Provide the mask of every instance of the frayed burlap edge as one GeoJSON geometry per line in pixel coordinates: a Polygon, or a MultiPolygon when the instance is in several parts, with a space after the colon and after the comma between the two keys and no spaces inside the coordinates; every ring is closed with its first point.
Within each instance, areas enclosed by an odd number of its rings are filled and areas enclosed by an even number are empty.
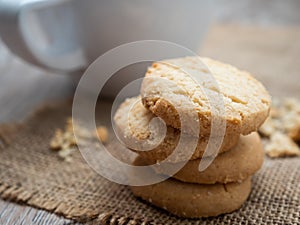
{"type": "MultiPolygon", "coordinates": [[[[0,181],[0,198],[6,201],[17,203],[21,205],[27,205],[33,207],[37,209],[45,210],[51,213],[54,213],[67,219],[74,220],[74,224],[78,224],[76,222],[85,223],[89,225],[104,224],[110,224],[131,225],[140,224],[144,225],[152,223],[150,221],[144,221],[136,219],[129,217],[117,215],[113,213],[109,212],[104,212],[100,214],[90,215],[85,215],[75,216],[72,212],[72,207],[67,208],[60,203],[53,204],[49,201],[44,201],[40,199],[38,195],[38,191],[31,192],[21,187],[21,184],[16,183],[15,185],[7,184],[0,181]]],[[[12,143],[19,132],[26,126],[26,122],[34,117],[48,108],[52,108],[60,104],[70,104],[71,100],[67,100],[59,102],[53,103],[55,102],[44,104],[37,109],[35,111],[29,118],[22,123],[0,124],[0,149],[7,148],[12,143]]]]}

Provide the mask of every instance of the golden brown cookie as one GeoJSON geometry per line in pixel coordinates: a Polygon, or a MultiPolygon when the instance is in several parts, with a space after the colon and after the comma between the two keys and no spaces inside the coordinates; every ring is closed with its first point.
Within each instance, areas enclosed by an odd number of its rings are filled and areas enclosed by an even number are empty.
{"type": "Polygon", "coordinates": [[[132,187],[131,188],[134,195],[158,207],[170,212],[175,215],[187,218],[196,218],[214,216],[235,211],[245,202],[251,190],[251,179],[249,178],[240,183],[218,184],[196,184],[186,183],[170,178],[169,179],[153,185],[132,187]]]}
{"type": "MultiPolygon", "coordinates": [[[[175,149],[179,141],[181,135],[180,130],[174,128],[160,123],[150,123],[154,119],[159,119],[143,106],[141,102],[140,96],[128,99],[120,105],[114,117],[116,130],[123,143],[129,148],[136,151],[140,155],[152,161],[161,161],[168,157],[175,149]],[[150,151],[139,151],[143,149],[147,149],[150,151]],[[162,132],[166,127],[166,133],[162,132]]],[[[185,135],[186,145],[184,145],[179,149],[175,159],[170,162],[174,163],[190,159],[194,159],[201,158],[203,155],[208,143],[208,137],[198,137],[185,135]],[[187,152],[190,151],[190,143],[195,142],[196,148],[191,158],[187,158],[187,152]]],[[[237,142],[240,135],[237,133],[233,135],[227,135],[226,134],[222,142],[218,137],[211,138],[211,142],[216,146],[218,142],[221,142],[221,147],[218,153],[227,151],[233,147],[237,142]]]]}
{"type": "MultiPolygon", "coordinates": [[[[261,83],[252,77],[249,73],[240,70],[230,65],[206,58],[194,57],[187,57],[162,61],[154,63],[148,70],[142,84],[141,93],[143,104],[152,112],[164,120],[166,124],[178,129],[182,128],[178,112],[180,112],[188,118],[193,116],[191,109],[187,107],[188,98],[197,114],[200,127],[200,134],[203,136],[210,134],[212,117],[211,104],[215,106],[217,111],[222,111],[220,104],[217,104],[206,96],[207,92],[213,95],[219,94],[223,100],[225,114],[219,117],[226,120],[226,133],[229,135],[241,134],[246,135],[258,129],[268,116],[271,100],[269,94],[261,83]],[[202,80],[201,85],[193,80],[189,74],[202,80]],[[211,73],[216,82],[211,81],[211,77],[211,73]],[[199,59],[203,62],[199,64],[199,59]],[[171,103],[175,104],[177,109],[171,103]]],[[[185,128],[185,132],[194,134],[193,121],[185,121],[189,124],[185,128]]]]}
{"type": "MultiPolygon", "coordinates": [[[[249,135],[241,137],[237,145],[230,150],[217,156],[212,163],[207,169],[202,172],[199,172],[198,167],[201,159],[194,160],[188,161],[182,169],[172,177],[179,180],[184,182],[204,184],[225,183],[236,182],[240,182],[244,180],[252,175],[261,168],[264,158],[264,152],[261,141],[259,136],[256,132],[249,135]]],[[[168,173],[168,169],[172,168],[173,164],[170,163],[161,165],[159,163],[155,166],[152,167],[157,173],[170,175],[172,175],[168,173]]],[[[148,164],[152,164],[156,162],[145,159],[144,160],[148,164]]],[[[204,157],[202,160],[206,160],[204,157]]]]}

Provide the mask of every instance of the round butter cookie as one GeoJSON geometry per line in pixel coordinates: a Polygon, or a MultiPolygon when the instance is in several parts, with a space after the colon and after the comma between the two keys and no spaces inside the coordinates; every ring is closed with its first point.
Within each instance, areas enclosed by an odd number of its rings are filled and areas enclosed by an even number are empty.
{"type": "MultiPolygon", "coordinates": [[[[263,163],[264,157],[264,152],[262,144],[259,136],[256,132],[246,136],[241,136],[237,145],[230,150],[217,156],[207,169],[201,172],[200,173],[198,169],[201,159],[192,160],[187,162],[183,168],[174,175],[172,177],[184,182],[204,184],[225,183],[236,182],[240,182],[244,180],[252,175],[260,169],[263,163]]],[[[175,165],[170,163],[159,165],[159,162],[158,165],[152,167],[157,173],[169,175],[168,170],[175,165]]],[[[156,162],[144,159],[142,160],[148,164],[152,164],[156,162]]],[[[202,160],[206,160],[204,157],[202,160]]]]}
{"type": "Polygon", "coordinates": [[[142,199],[179,217],[191,218],[195,218],[215,216],[226,213],[229,213],[239,209],[249,196],[251,189],[251,179],[249,178],[240,183],[218,184],[195,184],[182,182],[171,178],[159,183],[146,186],[132,186],[131,189],[134,195],[142,199]]]}
{"type": "MultiPolygon", "coordinates": [[[[164,124],[164,122],[157,117],[143,106],[141,100],[140,96],[137,97],[129,98],[122,103],[116,112],[114,117],[116,132],[123,143],[130,149],[136,152],[143,157],[155,162],[164,160],[168,161],[167,157],[172,153],[178,144],[181,134],[180,130],[164,124]]],[[[184,138],[186,144],[182,145],[178,149],[177,154],[169,161],[174,163],[192,159],[197,159],[202,157],[207,146],[209,138],[207,137],[200,137],[185,135],[184,138]],[[196,149],[194,149],[193,153],[187,156],[188,152],[191,152],[190,143],[195,143],[196,149]]],[[[234,135],[225,135],[223,140],[217,137],[211,138],[212,146],[218,146],[221,141],[221,146],[218,153],[221,153],[230,150],[238,141],[240,136],[238,133],[234,135]]]]}
{"type": "Polygon", "coordinates": [[[194,121],[185,120],[179,117],[179,112],[189,118],[193,116],[192,111],[195,110],[200,127],[200,136],[209,135],[211,131],[212,111],[212,105],[214,110],[222,113],[216,117],[226,120],[226,135],[232,135],[239,134],[246,135],[258,129],[268,116],[271,102],[271,98],[262,84],[254,78],[247,72],[239,70],[233,66],[207,58],[193,57],[186,57],[162,61],[154,63],[148,70],[142,83],[141,92],[142,99],[144,106],[157,116],[163,119],[167,125],[180,129],[181,127],[181,122],[190,123],[186,125],[184,132],[193,134],[197,134],[193,124],[194,121]],[[224,100],[222,105],[219,101],[213,101],[207,96],[220,96],[214,99],[224,100]],[[194,109],[187,107],[188,103],[188,100],[194,109]],[[196,82],[196,79],[201,81],[196,82]]]}

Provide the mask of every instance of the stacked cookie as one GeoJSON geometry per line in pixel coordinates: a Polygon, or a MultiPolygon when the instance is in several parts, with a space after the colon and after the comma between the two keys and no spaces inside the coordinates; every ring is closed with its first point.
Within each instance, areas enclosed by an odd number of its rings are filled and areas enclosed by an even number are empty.
{"type": "MultiPolygon", "coordinates": [[[[128,99],[120,106],[115,115],[115,122],[118,135],[126,146],[139,154],[133,165],[152,165],[154,173],[171,176],[168,180],[155,184],[130,188],[135,195],[178,216],[193,218],[213,216],[234,211],[240,207],[247,198],[251,189],[251,177],[262,165],[264,155],[260,139],[256,131],[268,116],[271,101],[269,95],[261,83],[256,80],[248,73],[237,69],[229,65],[205,58],[193,57],[189,57],[163,61],[155,63],[148,69],[141,90],[141,96],[128,99]],[[205,91],[221,96],[224,114],[218,114],[225,123],[224,133],[221,137],[212,132],[212,124],[213,116],[211,104],[217,104],[206,97],[205,91]],[[213,161],[205,170],[200,172],[198,167],[201,161],[213,161]],[[215,143],[216,149],[207,153],[208,143],[215,143]],[[173,168],[180,168],[175,174],[173,168]],[[216,83],[210,80],[211,74],[216,83]],[[180,144],[183,139],[185,144],[180,144]]],[[[222,107],[218,104],[215,108],[222,107]]]]}

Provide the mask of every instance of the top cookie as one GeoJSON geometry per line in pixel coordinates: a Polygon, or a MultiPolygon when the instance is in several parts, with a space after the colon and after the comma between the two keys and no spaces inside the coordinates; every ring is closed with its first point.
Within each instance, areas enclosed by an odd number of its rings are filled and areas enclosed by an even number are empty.
{"type": "Polygon", "coordinates": [[[193,130],[193,120],[187,120],[180,117],[178,111],[187,118],[191,117],[196,113],[200,128],[200,136],[209,135],[211,134],[212,109],[225,113],[218,115],[218,118],[223,118],[226,122],[226,134],[241,134],[246,135],[258,129],[268,116],[271,102],[271,98],[262,84],[254,78],[247,72],[239,70],[233,66],[216,61],[208,58],[192,57],[186,57],[156,62],[148,69],[141,88],[142,101],[146,108],[165,121],[167,125],[177,128],[181,128],[181,122],[186,124],[184,132],[195,134],[193,130]],[[219,100],[223,100],[222,104],[218,101],[214,101],[216,95],[220,96],[219,100]],[[192,110],[186,105],[192,105],[192,110]]]}

